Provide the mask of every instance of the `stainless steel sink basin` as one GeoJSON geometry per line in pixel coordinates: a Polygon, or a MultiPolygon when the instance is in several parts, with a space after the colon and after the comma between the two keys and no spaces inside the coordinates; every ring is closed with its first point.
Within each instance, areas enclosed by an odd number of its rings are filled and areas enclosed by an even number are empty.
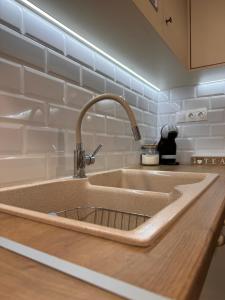
{"type": "Polygon", "coordinates": [[[171,223],[175,221],[204,190],[217,178],[218,174],[198,173],[168,172],[122,169],[92,175],[84,179],[61,179],[15,187],[4,188],[0,189],[0,211],[57,226],[98,236],[133,245],[142,246],[148,246],[166,230],[171,223]]]}

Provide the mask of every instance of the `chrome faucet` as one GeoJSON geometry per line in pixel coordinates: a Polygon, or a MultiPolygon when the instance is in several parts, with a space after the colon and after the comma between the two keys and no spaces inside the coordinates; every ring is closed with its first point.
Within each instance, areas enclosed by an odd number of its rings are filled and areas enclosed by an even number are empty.
{"type": "Polygon", "coordinates": [[[102,146],[101,144],[97,147],[95,151],[90,155],[86,155],[82,145],[81,132],[81,126],[83,118],[86,112],[91,106],[100,101],[109,99],[118,102],[124,108],[127,113],[128,117],[130,121],[133,134],[135,140],[140,140],[141,137],[134,114],[132,110],[127,102],[123,97],[112,94],[102,94],[92,99],[84,106],[79,115],[76,127],[76,148],[74,152],[74,178],[86,178],[85,170],[85,166],[95,163],[95,156],[102,146]]]}

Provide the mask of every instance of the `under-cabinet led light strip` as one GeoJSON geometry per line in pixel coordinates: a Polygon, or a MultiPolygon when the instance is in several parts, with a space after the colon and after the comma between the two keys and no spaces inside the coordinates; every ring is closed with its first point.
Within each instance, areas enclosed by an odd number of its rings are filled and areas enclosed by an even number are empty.
{"type": "Polygon", "coordinates": [[[29,8],[33,11],[42,16],[49,21],[54,24],[61,29],[76,38],[84,44],[91,48],[119,66],[135,77],[137,78],[147,85],[153,88],[157,91],[160,91],[160,89],[132,70],[111,56],[81,36],[67,27],[45,12],[33,4],[26,0],[17,0],[15,1],[29,8]]]}

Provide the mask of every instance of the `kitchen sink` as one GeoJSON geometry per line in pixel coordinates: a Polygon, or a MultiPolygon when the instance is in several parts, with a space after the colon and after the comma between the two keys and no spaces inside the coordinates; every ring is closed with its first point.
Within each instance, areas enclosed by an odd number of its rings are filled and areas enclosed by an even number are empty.
{"type": "Polygon", "coordinates": [[[70,178],[54,180],[14,187],[0,188],[0,211],[10,214],[45,223],[125,243],[138,246],[147,246],[154,242],[176,220],[218,176],[217,174],[203,173],[177,172],[120,169],[120,170],[103,172],[91,175],[87,178],[81,179],[74,179],[70,178]]]}
{"type": "Polygon", "coordinates": [[[172,192],[175,186],[179,185],[183,185],[196,183],[201,181],[205,178],[205,174],[195,173],[181,172],[155,171],[142,170],[130,169],[122,169],[106,172],[102,172],[98,174],[89,177],[89,182],[93,185],[114,187],[115,188],[120,188],[152,191],[166,193],[172,192]]]}

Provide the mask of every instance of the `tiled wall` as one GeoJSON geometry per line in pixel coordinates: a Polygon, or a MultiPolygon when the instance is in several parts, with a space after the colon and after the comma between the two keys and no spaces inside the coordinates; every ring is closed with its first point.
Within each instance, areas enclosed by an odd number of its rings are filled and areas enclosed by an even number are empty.
{"type": "MultiPolygon", "coordinates": [[[[71,175],[73,171],[73,152],[75,144],[75,124],[81,107],[95,95],[107,92],[123,95],[127,100],[135,113],[144,141],[155,141],[163,124],[176,122],[176,112],[189,109],[206,107],[208,111],[208,121],[178,124],[179,130],[179,136],[177,140],[178,152],[178,160],[182,163],[190,163],[190,156],[195,152],[225,153],[225,81],[186,87],[175,88],[158,93],[135,78],[111,62],[27,9],[12,0],[0,0],[0,138],[0,186],[10,185],[38,180],[42,180],[71,175]]],[[[101,142],[104,146],[97,158],[95,165],[88,167],[88,171],[98,171],[139,164],[140,143],[134,142],[126,115],[120,105],[108,100],[95,105],[86,116],[82,129],[85,148],[90,152],[101,142]]]]}
{"type": "MultiPolygon", "coordinates": [[[[0,0],[0,163],[0,186],[37,180],[47,179],[71,175],[73,168],[74,130],[77,117],[82,106],[93,96],[105,92],[110,92],[124,96],[132,107],[136,115],[144,140],[151,140],[156,138],[157,130],[157,93],[115,65],[32,12],[12,0],[0,0]]],[[[140,144],[133,141],[127,117],[121,107],[110,100],[96,104],[86,116],[83,126],[83,139],[87,151],[92,151],[99,143],[103,143],[104,147],[96,160],[96,164],[90,167],[89,171],[103,170],[136,164],[139,160],[139,154],[140,144]]]]}
{"type": "Polygon", "coordinates": [[[170,122],[174,123],[176,119],[176,112],[205,107],[208,111],[208,120],[199,122],[179,123],[179,138],[177,139],[178,159],[181,163],[190,163],[191,155],[195,153],[219,154],[224,155],[225,153],[225,81],[205,84],[200,84],[196,86],[175,88],[168,91],[160,92],[158,96],[158,132],[163,124],[170,122]]]}

